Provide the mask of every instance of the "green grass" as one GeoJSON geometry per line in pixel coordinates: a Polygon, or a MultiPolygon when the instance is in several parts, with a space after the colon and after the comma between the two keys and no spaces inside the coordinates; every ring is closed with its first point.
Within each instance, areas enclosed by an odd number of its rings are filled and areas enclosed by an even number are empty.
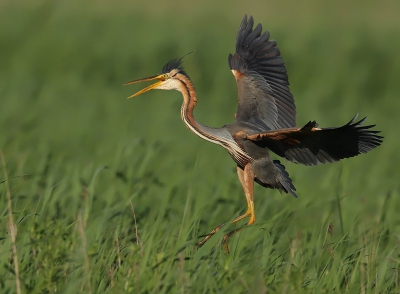
{"type": "Polygon", "coordinates": [[[399,293],[400,243],[398,126],[400,109],[399,6],[397,1],[381,3],[354,1],[350,4],[317,1],[270,3],[222,1],[218,4],[171,1],[152,3],[130,3],[99,1],[43,1],[2,2],[0,7],[0,148],[6,163],[0,174],[1,217],[0,236],[0,293],[17,293],[19,279],[22,293],[389,293],[399,293]],[[123,82],[157,73],[168,60],[196,49],[185,61],[185,67],[195,84],[199,100],[195,115],[204,125],[219,126],[232,122],[236,107],[236,86],[227,64],[227,54],[233,52],[236,32],[244,13],[252,14],[277,41],[289,71],[292,92],[296,100],[299,126],[315,118],[322,127],[344,125],[356,112],[368,117],[368,123],[375,123],[385,137],[383,145],[369,154],[334,164],[309,168],[284,162],[298,191],[299,199],[257,186],[255,190],[256,224],[240,232],[229,240],[231,254],[227,255],[219,244],[222,234],[238,226],[226,227],[196,252],[192,247],[215,226],[245,212],[245,199],[232,160],[224,150],[193,135],[180,120],[180,93],[153,91],[130,101],[124,99],[141,87],[122,87],[123,82]],[[9,202],[17,235],[11,233],[9,202]]]}

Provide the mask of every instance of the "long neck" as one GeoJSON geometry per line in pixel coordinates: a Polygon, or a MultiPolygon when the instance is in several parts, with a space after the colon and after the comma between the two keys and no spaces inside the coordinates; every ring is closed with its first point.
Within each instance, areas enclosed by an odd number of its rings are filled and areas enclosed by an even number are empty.
{"type": "Polygon", "coordinates": [[[196,93],[190,79],[185,75],[179,73],[174,78],[180,81],[178,89],[183,95],[183,103],[181,107],[181,118],[189,129],[200,137],[210,142],[220,145],[228,150],[228,151],[235,160],[243,166],[248,162],[253,160],[246,152],[239,147],[230,134],[227,128],[213,128],[199,124],[194,118],[193,111],[197,103],[196,93]]]}
{"type": "Polygon", "coordinates": [[[181,117],[184,122],[189,129],[199,136],[209,141],[214,141],[207,134],[204,130],[205,126],[203,126],[196,121],[193,114],[193,110],[197,103],[197,99],[196,92],[190,79],[185,75],[179,73],[175,77],[176,80],[177,78],[180,82],[178,89],[183,95],[183,102],[181,108],[181,117]]]}

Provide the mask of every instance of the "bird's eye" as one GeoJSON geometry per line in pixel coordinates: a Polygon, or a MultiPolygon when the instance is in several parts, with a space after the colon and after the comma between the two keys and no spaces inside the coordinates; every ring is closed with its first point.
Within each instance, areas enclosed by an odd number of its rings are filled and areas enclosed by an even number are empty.
{"type": "Polygon", "coordinates": [[[168,79],[169,77],[169,75],[167,74],[165,74],[163,75],[164,79],[168,79]]]}

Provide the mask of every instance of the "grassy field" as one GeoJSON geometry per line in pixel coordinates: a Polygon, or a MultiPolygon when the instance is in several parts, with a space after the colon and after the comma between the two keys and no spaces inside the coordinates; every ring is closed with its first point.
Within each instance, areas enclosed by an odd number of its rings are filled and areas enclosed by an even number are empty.
{"type": "Polygon", "coordinates": [[[400,293],[400,237],[399,157],[400,30],[400,1],[379,2],[370,1],[334,2],[309,1],[303,2],[221,1],[214,5],[205,1],[130,1],[0,1],[0,156],[3,162],[0,175],[1,215],[0,224],[0,293],[146,293],[400,293]],[[306,167],[283,161],[298,191],[299,199],[257,186],[255,192],[257,223],[230,238],[230,255],[219,245],[222,234],[237,226],[228,226],[196,252],[192,247],[211,229],[245,211],[246,201],[233,162],[224,150],[193,135],[180,120],[181,95],[177,92],[153,91],[128,102],[125,98],[139,90],[139,86],[121,87],[124,82],[158,73],[167,60],[197,50],[185,59],[185,68],[196,86],[199,102],[195,112],[197,120],[212,127],[232,123],[236,107],[236,84],[227,64],[227,54],[233,52],[236,33],[244,13],[252,14],[277,41],[286,63],[298,112],[298,126],[315,119],[321,127],[343,125],[357,113],[368,118],[367,123],[375,123],[385,138],[383,145],[369,154],[330,165],[306,167]]]}

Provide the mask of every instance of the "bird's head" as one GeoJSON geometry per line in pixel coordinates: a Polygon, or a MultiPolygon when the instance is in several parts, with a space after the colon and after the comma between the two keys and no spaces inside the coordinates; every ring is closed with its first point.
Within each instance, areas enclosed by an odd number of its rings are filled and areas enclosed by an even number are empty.
{"type": "Polygon", "coordinates": [[[125,83],[124,85],[129,85],[141,82],[150,81],[154,80],[158,81],[153,84],[128,97],[128,99],[135,97],[146,92],[150,90],[156,89],[169,90],[179,90],[180,83],[178,79],[180,75],[184,75],[184,76],[188,77],[181,65],[183,57],[179,59],[174,59],[168,62],[163,68],[160,73],[154,76],[149,77],[136,80],[125,83]]]}

